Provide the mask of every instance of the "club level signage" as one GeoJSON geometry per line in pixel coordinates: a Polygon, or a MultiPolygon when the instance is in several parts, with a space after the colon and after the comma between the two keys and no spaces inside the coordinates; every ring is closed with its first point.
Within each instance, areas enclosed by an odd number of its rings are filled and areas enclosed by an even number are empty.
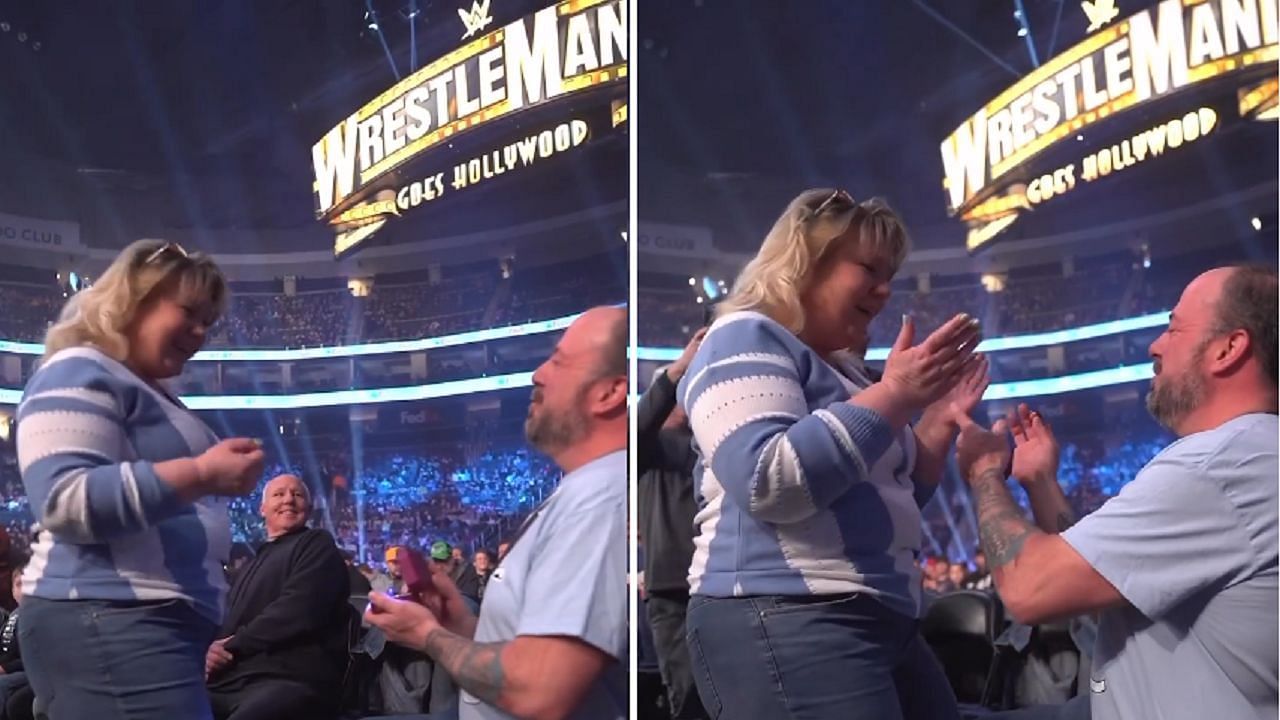
{"type": "Polygon", "coordinates": [[[602,86],[625,81],[627,74],[627,0],[567,0],[543,9],[478,38],[436,60],[393,86],[339,124],[313,146],[314,190],[318,218],[331,221],[377,188],[377,182],[391,171],[458,134],[534,106],[558,100],[602,86]]]}
{"type": "Polygon", "coordinates": [[[967,244],[972,251],[1014,220],[1020,200],[1000,193],[1038,173],[1026,171],[1030,162],[1053,146],[1095,124],[1145,104],[1210,81],[1238,75],[1242,84],[1276,76],[1277,49],[1277,0],[1167,0],[1102,29],[1025,76],[963,122],[941,145],[948,210],[981,232],[971,234],[967,244]]]}

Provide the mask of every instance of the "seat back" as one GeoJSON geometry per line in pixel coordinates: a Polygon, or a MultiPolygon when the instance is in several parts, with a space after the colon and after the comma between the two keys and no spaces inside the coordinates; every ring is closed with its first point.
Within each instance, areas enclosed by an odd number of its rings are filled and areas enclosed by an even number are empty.
{"type": "Polygon", "coordinates": [[[1002,606],[991,594],[973,590],[960,590],[940,596],[929,607],[923,620],[921,631],[927,640],[930,636],[971,636],[993,642],[1002,630],[1003,622],[1002,606]]]}
{"type": "Polygon", "coordinates": [[[986,703],[989,681],[996,656],[995,640],[1003,625],[1002,610],[997,600],[988,594],[977,591],[958,591],[937,598],[928,609],[922,623],[921,633],[937,657],[959,701],[963,703],[986,703]]]}

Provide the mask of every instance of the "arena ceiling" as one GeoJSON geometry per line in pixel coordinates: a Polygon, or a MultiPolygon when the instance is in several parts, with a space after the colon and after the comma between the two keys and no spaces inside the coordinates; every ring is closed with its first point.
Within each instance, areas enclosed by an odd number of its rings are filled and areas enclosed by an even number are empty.
{"type": "MultiPolygon", "coordinates": [[[[1034,67],[1027,41],[1032,39],[1041,62],[1085,37],[1088,20],[1078,0],[904,1],[848,2],[841,0],[683,0],[648,4],[640,12],[637,134],[640,142],[640,219],[710,225],[721,248],[743,251],[753,246],[799,187],[839,184],[858,196],[883,195],[905,215],[919,248],[963,248],[964,226],[947,216],[939,144],[966,118],[1034,67]],[[1015,11],[1021,4],[1030,32],[1021,37],[1015,11]]],[[[1090,216],[1106,223],[1276,181],[1276,123],[1256,121],[1162,161],[1158,174],[1113,181],[1104,189],[1038,211],[1006,232],[1009,239],[1036,237],[1075,229],[1090,216]]],[[[1250,232],[1248,208],[1223,214],[1223,221],[1242,233],[1250,232]]],[[[1147,0],[1117,0],[1122,18],[1154,3],[1147,0]]]]}
{"type": "MultiPolygon", "coordinates": [[[[457,12],[462,0],[278,0],[252,3],[200,0],[154,2],[67,0],[52,3],[0,0],[0,160],[8,169],[0,193],[0,211],[80,221],[98,230],[88,243],[107,247],[168,229],[261,230],[258,238],[219,250],[244,253],[257,243],[272,251],[319,249],[332,244],[332,233],[316,222],[312,194],[311,145],[351,112],[393,84],[411,69],[410,27],[417,42],[416,68],[458,45],[464,29],[457,12]]],[[[620,182],[557,195],[566,212],[590,203],[625,199],[625,171],[620,182]]],[[[491,12],[497,26],[547,4],[536,0],[495,0],[491,12]]],[[[486,217],[494,216],[492,200],[482,192],[462,203],[462,213],[481,206],[486,217]]],[[[527,191],[515,202],[534,203],[527,191]]],[[[447,229],[465,233],[466,222],[447,229]]],[[[582,173],[600,170],[588,162],[582,173]]]]}

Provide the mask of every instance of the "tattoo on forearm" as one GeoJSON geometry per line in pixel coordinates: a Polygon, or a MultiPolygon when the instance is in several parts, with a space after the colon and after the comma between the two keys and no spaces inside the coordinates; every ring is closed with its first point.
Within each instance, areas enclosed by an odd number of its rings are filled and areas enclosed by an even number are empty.
{"type": "Polygon", "coordinates": [[[1005,483],[1003,472],[997,468],[983,472],[973,483],[973,489],[979,526],[980,542],[990,568],[994,570],[1010,563],[1018,556],[1028,537],[1039,531],[1025,517],[1014,501],[1005,483]]]}
{"type": "Polygon", "coordinates": [[[1056,520],[1058,532],[1063,532],[1070,528],[1075,522],[1071,512],[1067,511],[1062,511],[1058,513],[1056,520]]]}
{"type": "Polygon", "coordinates": [[[450,632],[442,628],[437,628],[428,635],[424,649],[433,658],[442,665],[459,686],[486,703],[496,707],[505,685],[505,674],[501,660],[501,652],[507,642],[477,643],[450,632]]]}

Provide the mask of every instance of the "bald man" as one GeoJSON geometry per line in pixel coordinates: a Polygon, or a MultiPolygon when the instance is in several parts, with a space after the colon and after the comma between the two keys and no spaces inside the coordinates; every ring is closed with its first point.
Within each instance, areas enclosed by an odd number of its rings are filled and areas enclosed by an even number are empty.
{"type": "Polygon", "coordinates": [[[1153,417],[1178,437],[1102,508],[1074,523],[1056,481],[1057,445],[1042,418],[1023,409],[1011,422],[1016,446],[1011,457],[1001,421],[993,434],[971,423],[961,432],[957,460],[974,493],[982,546],[1001,598],[1014,618],[1028,624],[1093,612],[1100,614],[1090,686],[1090,713],[1095,720],[1130,718],[1275,718],[1277,713],[1278,534],[1277,277],[1275,268],[1249,265],[1214,269],[1188,284],[1172,314],[1168,328],[1150,347],[1155,373],[1146,403],[1153,417]],[[1037,525],[1029,524],[1011,498],[1004,479],[1009,464],[1028,491],[1037,525]]]}
{"type": "Polygon", "coordinates": [[[265,484],[260,509],[268,540],[236,576],[228,597],[226,617],[216,640],[207,652],[206,669],[214,716],[220,720],[282,720],[336,717],[340,691],[347,660],[347,634],[349,580],[344,561],[331,536],[323,530],[306,528],[310,505],[310,492],[301,478],[283,474],[265,484]]]}
{"type": "Polygon", "coordinates": [[[489,579],[478,617],[472,614],[446,573],[434,572],[436,592],[419,604],[372,594],[367,621],[383,629],[389,640],[424,652],[445,668],[462,689],[459,720],[542,717],[584,720],[620,720],[627,716],[626,633],[627,376],[626,367],[627,315],[621,308],[595,308],[584,313],[566,330],[549,359],[533,374],[534,387],[525,427],[529,442],[556,462],[565,473],[557,489],[516,534],[509,552],[489,579]]]}

